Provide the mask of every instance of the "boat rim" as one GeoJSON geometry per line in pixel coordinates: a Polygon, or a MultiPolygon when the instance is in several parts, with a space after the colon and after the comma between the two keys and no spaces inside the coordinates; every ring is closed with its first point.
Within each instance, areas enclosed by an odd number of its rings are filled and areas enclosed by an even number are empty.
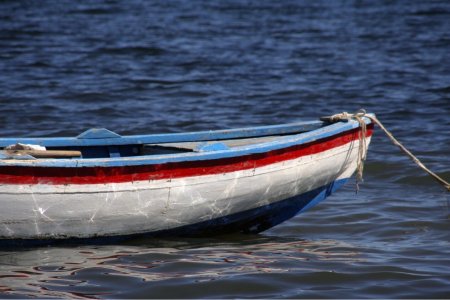
{"type": "MultiPolygon", "coordinates": [[[[194,135],[201,135],[207,133],[210,137],[216,134],[231,132],[236,136],[239,132],[255,130],[254,129],[267,132],[271,130],[277,129],[281,131],[286,127],[299,126],[315,126],[318,128],[307,131],[300,132],[296,134],[280,135],[278,140],[234,147],[226,149],[210,151],[188,152],[165,154],[155,154],[132,156],[111,157],[101,158],[70,158],[54,159],[50,158],[42,159],[23,160],[15,159],[0,159],[0,166],[19,166],[42,167],[108,167],[141,165],[188,161],[206,160],[222,158],[228,158],[260,153],[287,148],[292,146],[315,142],[316,141],[329,138],[336,135],[356,129],[361,125],[355,120],[349,120],[344,122],[328,123],[320,121],[302,122],[279,125],[275,125],[229,129],[231,130],[202,131],[186,133],[176,133],[124,136],[119,138],[95,139],[94,145],[116,145],[119,140],[123,141],[118,145],[133,144],[137,140],[141,140],[141,144],[151,144],[142,141],[143,139],[148,138],[153,139],[163,137],[168,137],[171,142],[174,136],[179,137],[183,135],[191,135],[190,138],[194,135]],[[122,143],[125,139],[129,143],[122,143]]],[[[64,140],[69,141],[77,138],[50,138],[12,138],[0,139],[0,146],[4,147],[5,141],[25,143],[35,141],[46,141],[57,140],[59,143],[64,140]]],[[[218,142],[224,139],[214,139],[196,140],[193,141],[218,142]]],[[[369,118],[363,117],[365,124],[371,124],[372,122],[369,118]]],[[[255,137],[262,136],[253,134],[249,137],[255,137]]],[[[87,144],[81,146],[90,146],[90,139],[87,144]]],[[[162,143],[167,143],[167,139],[163,139],[162,143]]],[[[276,132],[268,135],[277,135],[276,132]]]]}

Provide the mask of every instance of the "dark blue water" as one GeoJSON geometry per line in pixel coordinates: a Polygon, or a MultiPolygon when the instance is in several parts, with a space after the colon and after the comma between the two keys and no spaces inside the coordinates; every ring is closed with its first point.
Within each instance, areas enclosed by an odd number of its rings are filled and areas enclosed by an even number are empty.
{"type": "MultiPolygon", "coordinates": [[[[378,115],[388,128],[432,169],[449,181],[450,173],[450,3],[446,1],[228,1],[4,1],[0,1],[0,136],[74,136],[91,127],[104,127],[122,134],[192,131],[279,123],[314,119],[320,116],[363,108],[378,115]]],[[[356,196],[353,182],[312,210],[259,235],[233,235],[224,237],[162,240],[146,239],[113,245],[29,248],[0,252],[0,298],[230,298],[450,298],[450,195],[410,162],[377,130],[373,139],[365,171],[365,182],[356,196]]]]}

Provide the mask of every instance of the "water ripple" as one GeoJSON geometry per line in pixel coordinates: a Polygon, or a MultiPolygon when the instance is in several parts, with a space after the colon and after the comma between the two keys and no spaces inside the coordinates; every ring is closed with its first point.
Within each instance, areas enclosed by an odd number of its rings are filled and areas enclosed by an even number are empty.
{"type": "MultiPolygon", "coordinates": [[[[105,127],[120,134],[137,134],[219,129],[292,122],[345,111],[351,112],[363,107],[372,112],[410,149],[434,171],[449,180],[450,71],[450,5],[445,1],[348,2],[260,1],[115,1],[77,2],[62,0],[55,3],[0,1],[0,110],[2,114],[1,136],[75,136],[91,127],[105,127]]],[[[81,298],[326,298],[448,298],[450,282],[449,241],[450,199],[442,189],[421,172],[376,130],[373,137],[365,170],[365,180],[356,196],[354,181],[350,183],[325,203],[261,235],[170,241],[139,240],[116,246],[22,249],[0,252],[0,297],[81,298]]]]}

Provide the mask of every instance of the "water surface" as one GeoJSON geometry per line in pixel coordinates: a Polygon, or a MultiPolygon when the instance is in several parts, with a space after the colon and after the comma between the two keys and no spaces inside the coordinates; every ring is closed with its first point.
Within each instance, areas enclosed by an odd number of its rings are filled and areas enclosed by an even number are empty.
{"type": "MultiPolygon", "coordinates": [[[[121,134],[136,134],[203,130],[272,124],[314,119],[320,116],[363,108],[378,115],[388,128],[432,169],[446,179],[450,180],[450,4],[446,1],[247,1],[9,1],[0,1],[0,136],[74,136],[91,127],[105,127],[121,134]]],[[[443,189],[414,166],[377,130],[373,138],[365,170],[365,182],[356,196],[353,182],[310,211],[259,235],[236,235],[209,238],[156,240],[141,239],[115,245],[83,245],[0,250],[0,298],[229,298],[450,298],[450,199],[443,189]]]]}

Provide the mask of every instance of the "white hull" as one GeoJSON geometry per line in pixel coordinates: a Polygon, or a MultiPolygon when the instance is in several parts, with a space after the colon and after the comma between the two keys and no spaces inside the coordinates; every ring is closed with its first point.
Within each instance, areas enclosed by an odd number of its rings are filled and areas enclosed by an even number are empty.
{"type": "Polygon", "coordinates": [[[194,224],[250,210],[296,196],[326,185],[336,180],[349,178],[355,170],[358,152],[358,140],[338,147],[315,154],[252,169],[219,174],[170,179],[102,184],[78,184],[60,185],[46,184],[20,185],[0,185],[0,206],[2,210],[0,217],[0,239],[38,239],[83,238],[127,235],[156,232],[194,224]]]}

